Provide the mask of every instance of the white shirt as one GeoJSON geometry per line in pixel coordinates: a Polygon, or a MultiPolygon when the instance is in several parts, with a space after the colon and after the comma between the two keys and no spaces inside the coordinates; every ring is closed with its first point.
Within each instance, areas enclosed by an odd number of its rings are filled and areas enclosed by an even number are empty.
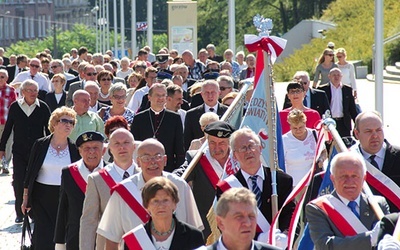
{"type": "Polygon", "coordinates": [[[124,170],[113,162],[112,165],[113,167],[121,177],[121,181],[123,178],[123,174],[124,176],[125,171],[129,173],[129,176],[132,176],[137,173],[136,168],[136,164],[133,162],[131,166],[128,169],[124,170]]]}
{"type": "Polygon", "coordinates": [[[307,132],[306,138],[302,141],[293,136],[291,130],[282,136],[284,151],[284,157],[285,161],[286,173],[293,177],[293,186],[296,186],[300,181],[308,172],[312,166],[315,152],[316,148],[316,140],[311,129],[306,128],[307,132]]]}
{"type": "Polygon", "coordinates": [[[59,151],[59,156],[54,155],[57,151],[50,145],[49,145],[45,158],[41,167],[38,174],[36,181],[43,184],[48,185],[52,185],[59,186],[61,185],[61,181],[62,169],[67,166],[71,164],[71,160],[68,146],[63,150],[59,151]]]}
{"type": "MultiPolygon", "coordinates": [[[[357,211],[359,215],[360,213],[360,195],[354,200],[357,204],[356,211],[357,211]]],[[[347,199],[337,193],[338,196],[341,201],[347,206],[349,205],[347,204],[351,201],[347,199]]]]}
{"type": "MultiPolygon", "coordinates": [[[[124,233],[129,231],[142,223],[141,219],[137,216],[121,196],[120,196],[118,192],[113,192],[109,200],[98,227],[97,233],[114,242],[120,242],[124,233]]],[[[204,229],[192,192],[186,181],[176,175],[165,172],[163,172],[163,176],[167,178],[177,186],[180,200],[177,205],[176,214],[177,219],[195,227],[200,230],[204,229]]],[[[129,182],[133,182],[140,191],[145,184],[141,171],[120,183],[129,182]]],[[[138,202],[142,203],[142,199],[138,202]]]]}
{"type": "Polygon", "coordinates": [[[307,105],[306,106],[310,108],[311,106],[311,92],[309,88],[306,93],[305,100],[306,98],[307,105]]]}
{"type": "Polygon", "coordinates": [[[212,110],[213,113],[217,114],[218,105],[218,101],[213,107],[206,105],[208,104],[204,104],[205,106],[205,112],[208,113],[206,112],[211,112],[211,111],[208,109],[213,108],[213,112],[212,110]]]}
{"type": "MultiPolygon", "coordinates": [[[[264,171],[262,166],[260,166],[260,167],[255,175],[257,175],[257,184],[261,191],[262,193],[263,189],[263,183],[265,175],[264,176],[264,171]]],[[[242,170],[240,170],[243,176],[246,181],[249,188],[250,189],[252,189],[253,185],[252,184],[252,180],[249,178],[253,175],[250,175],[241,169],[242,170]]]]}
{"type": "MultiPolygon", "coordinates": [[[[221,236],[218,241],[217,248],[217,250],[230,250],[232,249],[227,249],[223,243],[222,240],[222,236],[221,236]]],[[[254,248],[254,241],[252,240],[251,248],[249,249],[253,250],[254,248]]]]}
{"type": "Polygon", "coordinates": [[[338,88],[337,88],[331,83],[330,82],[330,87],[332,96],[331,97],[331,101],[330,106],[333,119],[334,118],[341,118],[344,116],[343,109],[343,103],[342,88],[342,84],[341,82],[338,88]]]}
{"type": "Polygon", "coordinates": [[[40,107],[40,103],[38,99],[36,98],[34,103],[31,105],[29,105],[26,103],[24,98],[20,98],[22,99],[18,99],[17,101],[20,107],[28,117],[30,116],[36,107],[36,106],[40,107]]]}
{"type": "Polygon", "coordinates": [[[127,108],[131,109],[134,113],[136,113],[140,107],[143,97],[144,96],[147,94],[148,94],[150,88],[146,85],[135,92],[132,97],[131,100],[128,105],[127,108]]]}
{"type": "Polygon", "coordinates": [[[182,126],[184,130],[185,116],[186,118],[186,111],[182,109],[179,109],[177,112],[180,116],[182,122],[182,126]]]}
{"type": "Polygon", "coordinates": [[[31,77],[31,73],[29,70],[20,73],[15,77],[11,84],[14,83],[21,82],[21,83],[29,79],[33,80],[38,83],[39,88],[37,89],[42,90],[49,92],[50,88],[50,83],[49,79],[42,74],[40,73],[35,74],[33,78],[31,77]]]}

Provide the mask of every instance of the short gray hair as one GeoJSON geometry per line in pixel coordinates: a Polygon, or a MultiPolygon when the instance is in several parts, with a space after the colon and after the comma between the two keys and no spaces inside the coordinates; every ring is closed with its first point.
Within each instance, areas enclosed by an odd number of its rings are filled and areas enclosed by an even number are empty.
{"type": "Polygon", "coordinates": [[[335,171],[337,166],[341,161],[346,160],[355,160],[359,162],[360,162],[362,170],[364,177],[366,174],[366,166],[365,159],[358,153],[350,151],[345,151],[347,152],[341,152],[334,156],[332,160],[331,161],[331,165],[330,172],[331,170],[331,175],[335,176],[335,171]]]}
{"type": "Polygon", "coordinates": [[[126,93],[127,89],[127,88],[125,84],[118,82],[119,83],[112,84],[109,90],[109,95],[112,96],[113,96],[116,91],[124,90],[126,93]]]}
{"type": "Polygon", "coordinates": [[[236,139],[238,136],[246,134],[251,136],[256,142],[257,144],[261,145],[261,143],[260,139],[256,133],[254,131],[247,127],[246,127],[239,129],[234,132],[230,137],[230,147],[234,152],[235,148],[235,143],[236,139]]]}
{"type": "Polygon", "coordinates": [[[23,81],[20,87],[22,91],[23,90],[24,90],[28,87],[33,85],[36,86],[37,90],[39,90],[39,87],[37,82],[33,80],[29,79],[28,79],[24,81],[23,81]]]}

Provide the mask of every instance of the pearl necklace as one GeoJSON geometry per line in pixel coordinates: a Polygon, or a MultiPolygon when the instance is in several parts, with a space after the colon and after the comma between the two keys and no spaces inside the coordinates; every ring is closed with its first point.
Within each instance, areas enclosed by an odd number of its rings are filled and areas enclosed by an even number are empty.
{"type": "Polygon", "coordinates": [[[154,233],[159,236],[165,236],[170,234],[174,229],[175,224],[174,219],[173,219],[169,230],[165,232],[160,232],[156,230],[153,222],[151,222],[151,228],[154,233]]]}
{"type": "Polygon", "coordinates": [[[100,91],[99,94],[103,99],[107,99],[109,97],[110,93],[109,93],[105,95],[100,91]]]}

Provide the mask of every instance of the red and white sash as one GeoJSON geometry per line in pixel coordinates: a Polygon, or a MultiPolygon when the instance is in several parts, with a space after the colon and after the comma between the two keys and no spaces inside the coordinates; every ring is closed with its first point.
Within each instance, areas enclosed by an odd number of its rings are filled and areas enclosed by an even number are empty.
{"type": "Polygon", "coordinates": [[[205,154],[203,154],[200,159],[199,162],[203,170],[207,176],[213,187],[215,189],[217,184],[220,179],[220,177],[216,172],[209,160],[207,158],[205,154]]]}
{"type": "Polygon", "coordinates": [[[143,208],[142,201],[141,192],[135,184],[130,180],[126,180],[114,186],[111,192],[116,191],[126,203],[141,220],[143,223],[147,223],[149,221],[150,217],[150,216],[144,207],[143,208]]]}
{"type": "MultiPolygon", "coordinates": [[[[236,188],[244,187],[234,175],[230,175],[230,176],[223,180],[218,183],[217,186],[222,190],[220,191],[224,192],[233,187],[238,187],[236,188]]],[[[270,229],[270,225],[268,221],[258,208],[257,209],[257,232],[268,232],[270,229]]]]}
{"type": "Polygon", "coordinates": [[[100,175],[103,179],[107,185],[110,189],[111,190],[116,184],[117,186],[118,181],[115,180],[115,178],[113,178],[111,172],[112,170],[105,168],[102,169],[98,171],[100,175]]]}
{"type": "MultiPolygon", "coordinates": [[[[391,179],[378,169],[373,166],[369,161],[365,160],[367,168],[367,173],[366,180],[369,185],[373,187],[381,193],[386,199],[391,201],[399,210],[400,208],[400,187],[391,179]]],[[[351,149],[362,155],[357,144],[351,149]]]]}
{"type": "Polygon", "coordinates": [[[140,225],[128,232],[122,237],[128,248],[134,250],[157,250],[148,236],[146,231],[142,224],[140,225]]]}
{"type": "Polygon", "coordinates": [[[312,203],[319,207],[330,219],[333,223],[344,236],[354,236],[361,233],[367,232],[368,230],[349,208],[341,201],[337,198],[332,195],[326,195],[315,199],[312,203]]]}
{"type": "Polygon", "coordinates": [[[83,176],[83,174],[76,163],[73,164],[69,166],[68,167],[70,173],[75,182],[83,193],[85,194],[86,193],[87,181],[83,176]]]}

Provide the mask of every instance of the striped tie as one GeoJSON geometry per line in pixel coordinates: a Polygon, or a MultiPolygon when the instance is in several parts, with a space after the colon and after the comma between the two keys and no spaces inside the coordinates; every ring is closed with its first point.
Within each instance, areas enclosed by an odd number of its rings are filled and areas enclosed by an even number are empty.
{"type": "Polygon", "coordinates": [[[257,205],[259,209],[261,206],[261,191],[257,184],[257,177],[259,176],[255,175],[254,176],[250,176],[250,178],[252,182],[252,192],[256,195],[257,205]]]}

